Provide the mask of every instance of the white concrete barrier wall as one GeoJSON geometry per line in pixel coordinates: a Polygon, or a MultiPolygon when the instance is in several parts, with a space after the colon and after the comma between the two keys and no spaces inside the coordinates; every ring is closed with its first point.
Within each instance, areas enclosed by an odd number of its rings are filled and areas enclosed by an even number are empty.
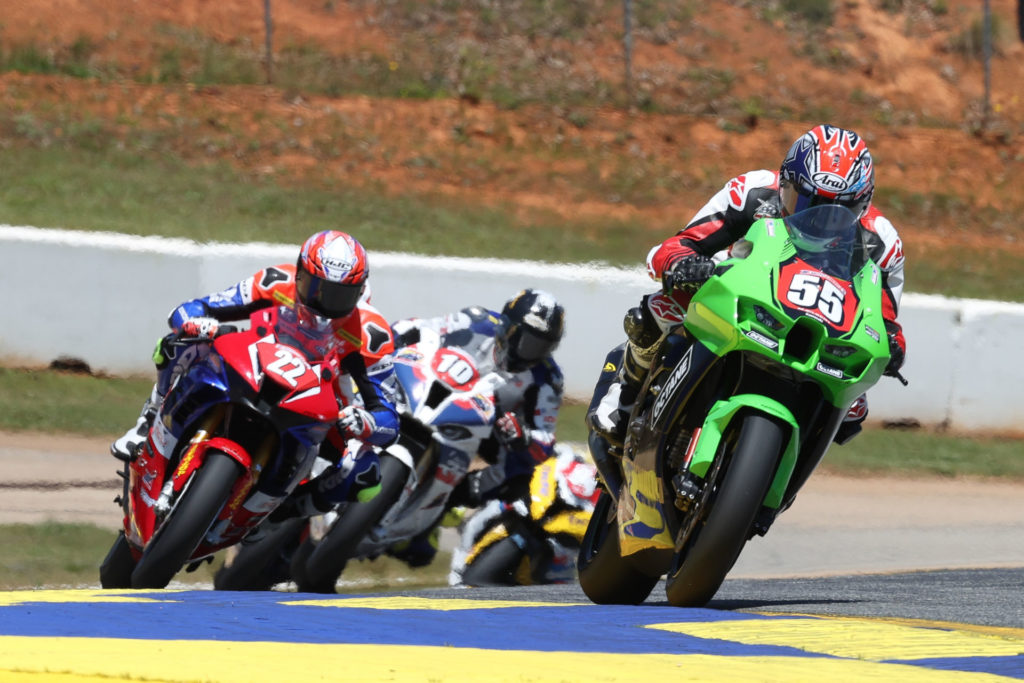
{"type": "MultiPolygon", "coordinates": [[[[150,355],[154,342],[166,332],[166,315],[181,301],[222,289],[265,266],[294,261],[298,245],[244,244],[199,244],[186,240],[7,226],[0,226],[0,281],[5,301],[0,310],[0,362],[43,366],[61,355],[82,358],[95,370],[115,374],[153,374],[150,355]]],[[[386,317],[433,316],[474,304],[496,308],[521,288],[532,287],[550,290],[567,308],[567,332],[556,357],[565,372],[567,396],[587,401],[608,350],[623,340],[622,314],[655,287],[641,267],[626,269],[502,260],[452,258],[370,252],[372,300],[386,317]]],[[[886,377],[869,394],[873,418],[914,420],[966,430],[1024,430],[1019,400],[1024,380],[1024,365],[1016,358],[1024,332],[1024,305],[905,294],[901,314],[909,350],[903,373],[911,382],[907,388],[886,377]]]]}

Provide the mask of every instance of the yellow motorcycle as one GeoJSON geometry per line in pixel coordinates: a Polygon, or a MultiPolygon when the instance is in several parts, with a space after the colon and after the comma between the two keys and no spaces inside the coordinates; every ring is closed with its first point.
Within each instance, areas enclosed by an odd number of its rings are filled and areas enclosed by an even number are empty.
{"type": "Polygon", "coordinates": [[[460,545],[453,552],[449,583],[454,586],[529,585],[570,582],[575,580],[576,556],[598,496],[596,468],[567,445],[558,444],[556,454],[534,469],[527,494],[511,503],[493,499],[463,523],[460,545]]]}

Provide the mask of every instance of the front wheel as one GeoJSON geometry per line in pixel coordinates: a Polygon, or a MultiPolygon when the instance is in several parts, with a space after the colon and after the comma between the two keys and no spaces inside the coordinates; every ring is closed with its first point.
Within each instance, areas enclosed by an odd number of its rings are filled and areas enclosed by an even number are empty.
{"type": "Polygon", "coordinates": [[[479,554],[472,563],[467,564],[461,577],[462,583],[471,586],[508,586],[519,585],[520,581],[517,578],[518,570],[524,556],[525,552],[513,538],[507,537],[495,543],[479,554]]]}
{"type": "Polygon", "coordinates": [[[314,545],[311,538],[307,538],[296,552],[292,562],[292,575],[300,592],[333,593],[339,577],[347,562],[355,553],[359,543],[378,523],[392,506],[399,500],[409,474],[409,469],[401,460],[385,453],[380,456],[381,478],[381,490],[368,502],[349,503],[335,523],[320,542],[314,545]]]}
{"type": "Polygon", "coordinates": [[[743,419],[732,453],[720,453],[718,457],[725,458],[723,472],[717,479],[708,482],[706,486],[713,487],[706,505],[705,518],[693,531],[675,558],[675,570],[668,573],[666,592],[670,604],[681,607],[704,606],[717,591],[745,545],[750,529],[772,482],[785,441],[786,433],[781,425],[764,415],[748,414],[743,419]]]}
{"type": "Polygon", "coordinates": [[[577,561],[580,585],[587,597],[597,604],[640,604],[648,597],[659,579],[640,572],[629,561],[621,556],[615,503],[608,491],[602,491],[592,515],[580,547],[577,561]]]}
{"type": "Polygon", "coordinates": [[[169,516],[163,523],[145,549],[131,576],[131,588],[164,588],[190,557],[201,541],[228,498],[242,470],[242,466],[228,455],[211,449],[207,454],[203,463],[193,475],[169,516]]]}

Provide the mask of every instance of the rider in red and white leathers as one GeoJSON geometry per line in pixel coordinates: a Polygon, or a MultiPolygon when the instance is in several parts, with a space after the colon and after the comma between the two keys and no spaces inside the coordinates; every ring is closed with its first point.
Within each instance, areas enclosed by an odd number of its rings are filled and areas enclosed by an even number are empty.
{"type": "MultiPolygon", "coordinates": [[[[649,276],[663,283],[662,291],[644,297],[639,306],[628,311],[624,323],[628,342],[610,352],[586,417],[593,435],[603,438],[611,448],[621,446],[628,416],[662,334],[681,322],[693,291],[711,275],[716,262],[732,253],[740,256],[749,245],[742,239],[755,220],[768,217],[783,217],[820,203],[847,205],[860,219],[863,243],[869,257],[878,264],[882,272],[883,310],[891,357],[886,374],[896,374],[904,361],[906,346],[901,326],[896,319],[904,281],[904,259],[902,243],[893,225],[871,202],[874,189],[874,171],[871,157],[862,138],[852,131],[823,124],[807,132],[794,142],[778,170],[754,170],[733,178],[698,211],[683,230],[654,247],[646,257],[649,276]]],[[[867,401],[862,395],[851,407],[835,439],[842,444],[858,432],[867,412],[867,401]]]]}
{"type": "MultiPolygon", "coordinates": [[[[130,459],[145,440],[156,411],[178,376],[184,372],[194,358],[185,353],[175,356],[174,348],[163,342],[178,336],[213,338],[221,322],[244,320],[257,309],[282,305],[294,311],[297,329],[310,329],[310,336],[294,340],[297,345],[323,345],[322,339],[329,338],[340,359],[342,373],[334,379],[338,395],[348,397],[319,454],[336,464],[310,482],[304,484],[274,514],[279,516],[325,512],[335,504],[362,491],[371,492],[380,482],[379,463],[375,456],[360,457],[355,467],[360,471],[340,471],[342,455],[350,437],[378,447],[391,444],[398,436],[398,415],[394,404],[395,384],[392,356],[395,347],[390,327],[380,312],[368,303],[367,288],[368,267],[365,249],[350,235],[337,231],[323,231],[312,236],[303,244],[297,263],[270,266],[221,291],[184,302],[172,311],[167,322],[173,331],[158,344],[154,357],[158,371],[157,382],[135,426],[110,446],[113,454],[122,459],[130,459]],[[358,388],[358,398],[352,393],[352,383],[358,388]]],[[[322,355],[329,349],[310,349],[322,355]]]]}

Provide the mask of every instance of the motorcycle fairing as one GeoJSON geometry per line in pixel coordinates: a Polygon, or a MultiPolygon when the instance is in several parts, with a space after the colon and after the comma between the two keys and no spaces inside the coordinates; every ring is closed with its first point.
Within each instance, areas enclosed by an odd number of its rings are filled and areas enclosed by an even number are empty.
{"type": "Polygon", "coordinates": [[[239,541],[251,527],[270,512],[306,476],[318,449],[337,415],[337,400],[323,368],[337,362],[334,356],[312,364],[293,347],[275,342],[271,331],[278,318],[276,308],[253,313],[250,329],[217,337],[212,343],[196,343],[182,353],[197,355],[184,372],[175,376],[159,411],[142,454],[130,466],[129,511],[126,517],[126,536],[134,549],[146,546],[156,530],[160,513],[155,507],[163,494],[169,505],[204,461],[206,452],[212,447],[239,461],[244,471],[234,486],[211,531],[192,557],[200,557],[220,549],[216,541],[239,541]],[[276,423],[280,439],[260,445],[259,454],[250,453],[245,445],[219,432],[227,427],[230,432],[233,412],[250,410],[276,423]],[[275,395],[261,393],[270,385],[281,387],[275,395]],[[182,437],[189,437],[189,443],[179,444],[182,437]]]}
{"type": "MultiPolygon", "coordinates": [[[[674,549],[672,521],[678,517],[674,509],[674,494],[664,475],[669,444],[666,431],[683,416],[694,393],[714,366],[735,354],[741,368],[754,357],[790,376],[804,375],[820,388],[826,401],[841,410],[879,379],[889,356],[886,341],[866,328],[884,329],[881,312],[863,303],[882,299],[875,265],[868,261],[845,284],[843,302],[857,301],[857,309],[843,308],[842,323],[850,321],[850,331],[835,330],[822,322],[825,314],[810,316],[804,311],[788,310],[777,301],[781,269],[792,264],[794,275],[811,272],[807,264],[795,258],[798,254],[781,223],[769,219],[756,222],[747,233],[752,248],[746,256],[725,261],[693,297],[684,323],[688,336],[670,335],[662,349],[662,364],[651,372],[641,396],[654,396],[635,409],[622,461],[623,485],[617,508],[621,552],[625,557],[646,550],[674,549]],[[641,414],[646,419],[638,426],[634,419],[641,414]]],[[[788,407],[771,397],[741,393],[719,398],[691,428],[702,427],[689,465],[694,473],[703,477],[718,451],[722,435],[740,409],[755,409],[790,424],[790,436],[764,504],[778,509],[796,464],[801,435],[797,420],[788,407]]],[[[816,283],[829,282],[829,289],[841,281],[834,274],[816,283]]],[[[826,305],[836,321],[841,317],[826,305]]]]}
{"type": "MultiPolygon", "coordinates": [[[[618,499],[617,513],[620,547],[623,556],[631,555],[647,549],[674,549],[673,537],[668,525],[664,507],[667,497],[663,492],[662,482],[656,470],[651,467],[642,468],[633,459],[623,458],[623,487],[618,499]]],[[[645,452],[655,455],[654,450],[645,452]]]]}
{"type": "Polygon", "coordinates": [[[775,509],[779,507],[795,467],[800,441],[799,422],[785,406],[765,396],[753,394],[738,394],[716,402],[709,412],[700,430],[689,466],[689,471],[704,479],[716,455],[722,438],[730,422],[740,410],[746,408],[769,415],[783,421],[790,427],[789,438],[771,486],[762,504],[775,509]]]}

